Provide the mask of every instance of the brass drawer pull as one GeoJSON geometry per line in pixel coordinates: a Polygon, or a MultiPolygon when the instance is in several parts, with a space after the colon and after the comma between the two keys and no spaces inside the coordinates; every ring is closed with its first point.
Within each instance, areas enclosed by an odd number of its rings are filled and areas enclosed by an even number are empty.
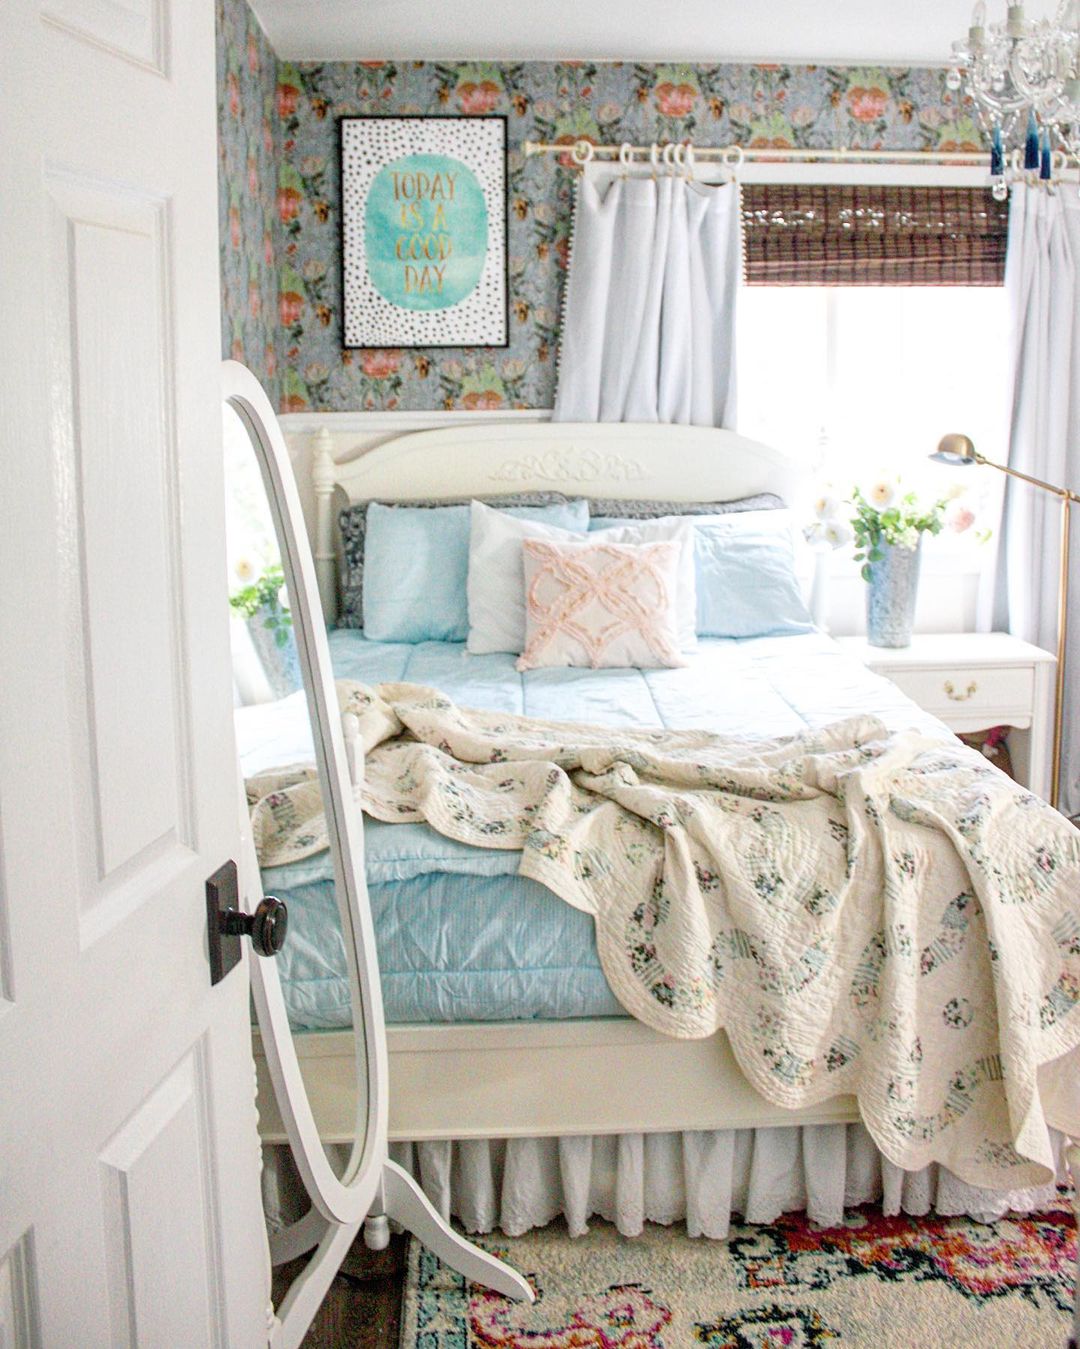
{"type": "Polygon", "coordinates": [[[950,700],[959,702],[965,701],[974,695],[977,690],[977,685],[974,680],[969,683],[965,691],[959,693],[951,681],[947,680],[944,683],[944,691],[950,700]]]}

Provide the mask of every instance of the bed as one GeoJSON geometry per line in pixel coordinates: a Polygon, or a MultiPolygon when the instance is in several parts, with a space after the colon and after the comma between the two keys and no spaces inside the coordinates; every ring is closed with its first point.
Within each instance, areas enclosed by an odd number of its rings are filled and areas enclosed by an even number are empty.
{"type": "MultiPolygon", "coordinates": [[[[564,1211],[574,1232],[596,1211],[634,1232],[644,1219],[686,1218],[690,1231],[723,1237],[732,1208],[765,1221],[787,1208],[806,1207],[819,1221],[836,1221],[844,1205],[881,1196],[889,1208],[990,1213],[1051,1203],[1055,1187],[1005,1196],[973,1191],[942,1172],[902,1173],[877,1154],[848,1096],[792,1112],[768,1103],[739,1072],[723,1032],[704,1040],[673,1040],[625,1016],[600,971],[591,919],[517,874],[513,852],[478,853],[420,826],[365,823],[368,881],[379,946],[391,1070],[390,1136],[399,1160],[419,1173],[432,1200],[476,1231],[498,1224],[513,1233],[564,1211]]],[[[341,628],[330,637],[336,675],[369,683],[400,679],[438,687],[461,705],[600,724],[693,727],[784,735],[860,712],[875,712],[890,727],[949,734],[887,682],[848,659],[824,633],[705,642],[687,669],[651,671],[540,670],[520,675],[509,656],[469,656],[455,643],[387,644],[341,628]]],[[[316,559],[327,618],[336,613],[338,547],[332,522],[342,501],[484,496],[507,491],[556,491],[602,498],[725,501],[766,491],[796,505],[806,494],[797,472],[779,453],[726,432],[676,426],[487,425],[408,434],[348,462],[336,462],[324,440],[315,455],[316,559]]],[[[351,1137],[354,1087],[343,952],[335,948],[332,883],[325,858],[266,870],[265,887],[289,899],[293,927],[283,975],[302,1066],[324,1141],[344,1143],[351,1137]]],[[[245,775],[302,758],[305,718],[285,702],[245,710],[237,720],[245,775]]],[[[283,1143],[284,1130],[260,1063],[259,1125],[266,1144],[283,1143]]]]}
{"type": "MultiPolygon", "coordinates": [[[[387,1024],[565,1020],[627,1016],[602,977],[591,920],[533,880],[517,876],[518,852],[481,852],[417,824],[392,825],[366,821],[366,861],[369,892],[379,938],[380,970],[387,1024]]],[[[847,660],[830,639],[820,633],[704,643],[687,670],[538,671],[519,675],[507,654],[472,657],[458,644],[430,642],[414,646],[367,641],[361,632],[339,629],[329,639],[336,676],[369,682],[406,681],[437,687],[465,706],[613,726],[699,727],[736,733],[749,724],[764,735],[786,735],[866,711],[883,714],[891,726],[941,731],[938,723],[907,700],[894,686],[847,660]],[[724,688],[724,705],[718,709],[714,690],[724,688]]],[[[303,1030],[346,1030],[350,1023],[348,980],[334,906],[329,854],[264,870],[264,886],[290,903],[293,933],[279,960],[291,1023],[303,1030]]],[[[301,693],[278,704],[256,705],[237,714],[245,776],[312,756],[301,693]]]]}

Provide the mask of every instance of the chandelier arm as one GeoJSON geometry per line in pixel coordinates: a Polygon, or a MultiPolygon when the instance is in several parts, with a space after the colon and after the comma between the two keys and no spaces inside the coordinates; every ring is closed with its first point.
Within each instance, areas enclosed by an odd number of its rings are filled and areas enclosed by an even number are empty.
{"type": "Polygon", "coordinates": [[[977,4],[967,38],[953,43],[946,83],[948,90],[966,93],[975,121],[992,146],[992,183],[995,195],[1002,198],[1010,181],[1042,182],[1050,186],[1071,163],[1080,167],[1080,0],[1062,0],[1052,17],[1029,22],[1018,5],[1009,5],[1004,20],[987,24],[984,4],[977,4]],[[1019,163],[1020,146],[1023,151],[1023,163],[1019,163]]]}

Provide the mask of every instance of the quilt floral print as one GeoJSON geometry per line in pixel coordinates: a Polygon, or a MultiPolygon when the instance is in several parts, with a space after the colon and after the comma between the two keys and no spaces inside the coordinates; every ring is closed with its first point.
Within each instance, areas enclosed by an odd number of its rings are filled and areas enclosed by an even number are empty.
{"type": "MultiPolygon", "coordinates": [[[[940,1161],[969,1183],[1001,1189],[1046,1182],[1054,1172],[1046,1125],[1080,1133],[1080,1109],[1065,1098],[1078,1076],[1061,1065],[1040,1084],[1038,1070],[1080,1044],[1080,830],[958,741],[889,733],[877,719],[862,716],[786,739],[758,740],[693,731],[613,730],[464,710],[433,689],[407,684],[340,683],[341,709],[358,715],[366,757],[360,804],[380,821],[425,820],[439,833],[479,847],[522,850],[521,871],[594,917],[601,964],[614,993],[632,1016],[669,1036],[694,1038],[725,1030],[743,1073],[767,1100],[791,1109],[850,1092],[884,1155],[909,1170],[940,1161]]],[[[255,839],[263,866],[298,859],[328,845],[314,769],[304,767],[248,780],[255,839]]]]}

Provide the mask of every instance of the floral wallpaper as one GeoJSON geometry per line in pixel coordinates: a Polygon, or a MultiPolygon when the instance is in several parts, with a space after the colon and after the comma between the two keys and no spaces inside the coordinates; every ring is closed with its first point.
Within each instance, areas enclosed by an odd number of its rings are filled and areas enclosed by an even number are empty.
{"type": "Polygon", "coordinates": [[[374,62],[278,65],[277,108],[281,145],[278,184],[280,242],[279,347],[283,411],[315,410],[550,407],[553,403],[560,302],[568,254],[574,171],[551,157],[525,158],[520,147],[526,139],[646,143],[695,137],[699,142],[771,146],[929,149],[980,148],[980,134],[969,113],[945,87],[943,70],[719,65],[711,66],[529,62],[516,64],[374,62]],[[340,341],[336,117],[343,114],[451,113],[508,115],[510,152],[508,169],[511,341],[508,349],[342,351],[340,341]]]}
{"type": "Polygon", "coordinates": [[[278,63],[274,52],[245,0],[217,0],[218,123],[219,127],[219,217],[222,302],[222,354],[246,363],[260,376],[272,400],[278,400],[277,233],[276,187],[278,150],[278,125],[274,110],[278,63]]]}
{"type": "Polygon", "coordinates": [[[383,61],[296,64],[277,60],[244,0],[218,0],[221,140],[221,193],[224,347],[259,372],[284,412],[456,408],[492,410],[553,405],[560,303],[568,255],[575,171],[552,156],[523,157],[525,139],[641,143],[693,138],[702,143],[805,148],[980,149],[980,132],[960,96],[946,89],[943,70],[770,65],[601,64],[588,62],[454,63],[383,61]],[[392,349],[345,351],[341,346],[337,117],[344,114],[435,114],[506,114],[509,134],[508,196],[511,339],[509,349],[392,349]]]}

